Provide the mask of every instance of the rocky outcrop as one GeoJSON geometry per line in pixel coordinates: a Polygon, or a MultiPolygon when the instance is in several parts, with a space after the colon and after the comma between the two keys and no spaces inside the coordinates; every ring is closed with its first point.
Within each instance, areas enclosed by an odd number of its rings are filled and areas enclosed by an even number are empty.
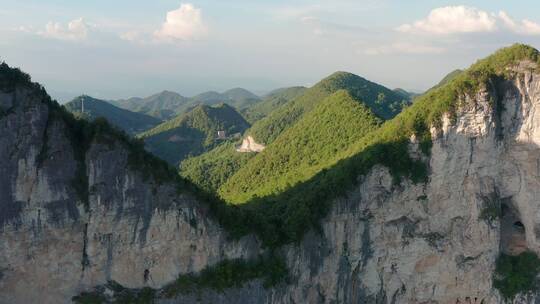
{"type": "MultiPolygon", "coordinates": [[[[161,301],[168,303],[501,303],[502,299],[492,282],[495,261],[500,252],[517,253],[527,249],[540,254],[540,204],[537,197],[540,181],[540,76],[523,64],[514,79],[497,81],[462,101],[454,119],[444,116],[441,128],[431,130],[433,142],[427,183],[414,184],[406,180],[396,184],[386,167],[377,166],[367,175],[358,177],[358,186],[342,198],[335,201],[330,212],[322,222],[320,230],[308,233],[301,243],[288,245],[277,250],[286,258],[290,274],[289,282],[267,289],[257,280],[235,289],[189,294],[161,301]],[[493,205],[502,205],[502,219],[485,217],[486,211],[493,205]]],[[[0,106],[11,105],[9,111],[0,120],[0,198],[2,230],[0,236],[0,303],[56,303],[69,302],[73,295],[113,280],[127,287],[159,287],[173,280],[179,273],[195,272],[226,258],[248,258],[257,256],[262,250],[255,237],[249,236],[233,241],[208,214],[208,210],[191,195],[167,183],[161,184],[128,167],[128,151],[118,142],[92,142],[84,155],[84,167],[87,177],[87,203],[75,189],[73,182],[81,167],[62,121],[49,118],[49,108],[22,86],[13,92],[0,95],[0,106]]],[[[411,156],[422,157],[413,139],[410,145],[411,156]]],[[[522,296],[517,302],[534,304],[534,296],[522,296]]]]}
{"type": "Polygon", "coordinates": [[[260,152],[264,150],[265,146],[256,142],[252,136],[247,136],[247,137],[243,139],[241,145],[236,148],[237,153],[238,152],[244,153],[251,152],[260,152]]]}

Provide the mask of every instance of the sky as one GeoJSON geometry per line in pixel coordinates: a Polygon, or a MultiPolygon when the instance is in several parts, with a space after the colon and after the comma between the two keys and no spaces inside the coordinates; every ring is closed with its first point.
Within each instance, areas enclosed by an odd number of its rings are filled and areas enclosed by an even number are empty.
{"type": "Polygon", "coordinates": [[[499,48],[518,42],[540,47],[540,1],[481,0],[477,1],[393,0],[321,0],[313,1],[291,0],[150,0],[0,0],[0,59],[31,74],[34,80],[42,83],[53,97],[62,102],[84,93],[98,98],[111,99],[145,96],[164,90],[172,90],[187,96],[210,90],[222,91],[235,87],[243,87],[259,94],[281,87],[300,85],[309,86],[336,71],[348,71],[389,87],[419,92],[429,88],[454,69],[464,68],[499,48]]]}

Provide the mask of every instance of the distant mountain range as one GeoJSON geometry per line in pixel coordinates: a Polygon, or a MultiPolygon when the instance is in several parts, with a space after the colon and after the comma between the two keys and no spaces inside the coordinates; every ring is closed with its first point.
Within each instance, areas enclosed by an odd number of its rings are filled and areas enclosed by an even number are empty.
{"type": "Polygon", "coordinates": [[[177,115],[182,114],[198,105],[216,105],[222,103],[226,103],[238,109],[242,109],[259,102],[261,98],[245,89],[239,88],[235,88],[221,93],[210,91],[202,93],[193,97],[186,97],[174,92],[168,91],[164,91],[145,98],[135,97],[127,99],[109,101],[114,105],[131,111],[146,114],[164,120],[170,119],[177,115]]]}
{"type": "Polygon", "coordinates": [[[79,96],[64,105],[67,110],[73,113],[77,116],[81,116],[89,120],[93,120],[99,117],[102,117],[106,119],[113,125],[129,134],[134,135],[149,129],[161,123],[160,119],[147,115],[126,110],[115,106],[105,101],[90,97],[91,96],[79,96]],[[82,113],[82,103],[84,99],[84,113],[82,113]]]}

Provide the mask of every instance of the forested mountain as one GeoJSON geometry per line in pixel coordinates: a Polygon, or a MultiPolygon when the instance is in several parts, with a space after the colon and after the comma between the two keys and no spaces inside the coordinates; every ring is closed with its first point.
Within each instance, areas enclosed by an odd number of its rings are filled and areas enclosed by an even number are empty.
{"type": "Polygon", "coordinates": [[[297,122],[281,134],[263,151],[252,158],[233,175],[220,189],[221,196],[228,201],[236,203],[245,202],[255,196],[261,197],[279,193],[301,182],[308,180],[323,169],[331,166],[344,157],[345,153],[352,145],[366,134],[379,126],[381,120],[374,115],[369,108],[360,101],[354,99],[346,90],[340,90],[318,103],[313,110],[307,113],[297,122]]]}
{"type": "Polygon", "coordinates": [[[261,101],[250,106],[243,110],[243,114],[250,123],[253,123],[265,117],[273,111],[279,107],[287,102],[292,100],[304,94],[307,88],[303,87],[289,87],[275,90],[263,97],[262,101],[261,101]]]}
{"type": "Polygon", "coordinates": [[[67,110],[77,115],[80,115],[90,120],[93,120],[99,117],[102,117],[106,119],[113,125],[125,131],[130,134],[135,134],[149,129],[161,123],[161,120],[151,116],[119,108],[105,101],[93,98],[89,96],[80,96],[69,102],[64,105],[67,110]],[[84,98],[84,114],[81,114],[82,107],[81,102],[84,98]]]}
{"type": "MultiPolygon", "coordinates": [[[[312,117],[303,123],[304,129],[296,129],[278,144],[281,148],[272,148],[274,141],[280,138],[281,134],[294,126],[326,99],[341,90],[345,91],[324,104],[330,108],[333,100],[339,111],[339,106],[345,106],[344,99],[353,100],[364,105],[374,116],[381,120],[399,112],[404,105],[408,105],[410,98],[406,98],[384,87],[364,79],[356,75],[344,72],[337,72],[322,80],[314,86],[308,89],[300,87],[296,87],[278,91],[270,94],[268,99],[247,109],[251,113],[270,111],[265,117],[255,122],[246,134],[253,135],[256,141],[266,144],[269,152],[264,151],[260,154],[270,156],[273,151],[284,154],[273,160],[281,163],[282,167],[265,162],[265,166],[275,166],[276,170],[285,170],[295,162],[288,163],[289,157],[284,155],[289,151],[305,148],[309,149],[309,145],[315,145],[318,140],[325,142],[323,138],[333,132],[323,128],[335,127],[339,129],[340,125],[328,126],[328,120],[334,121],[331,115],[340,113],[328,113],[319,121],[312,117]],[[300,145],[286,148],[289,142],[300,145]]],[[[228,178],[235,175],[236,171],[222,173],[223,160],[235,152],[221,147],[205,155],[186,160],[182,167],[182,174],[197,184],[212,187],[214,191],[228,178]],[[209,176],[221,176],[215,180],[209,176]]],[[[304,151],[305,154],[313,153],[315,158],[311,161],[313,166],[305,165],[306,175],[298,174],[296,178],[292,178],[289,182],[301,180],[312,173],[311,169],[325,166],[334,160],[317,155],[317,151],[304,151]]],[[[251,154],[240,158],[234,157],[228,157],[227,166],[239,170],[250,163],[249,158],[254,157],[259,160],[253,160],[255,163],[269,161],[271,157],[263,161],[264,156],[251,154]]],[[[255,165],[245,170],[245,176],[258,172],[259,165],[255,165]]],[[[362,135],[369,127],[370,123],[366,122],[366,129],[355,130],[356,135],[362,135]]],[[[258,180],[258,174],[252,180],[258,180]]],[[[347,124],[351,122],[335,122],[347,124]]],[[[303,166],[302,162],[296,165],[303,166]]],[[[229,190],[222,189],[224,193],[229,190]]],[[[344,142],[351,144],[346,139],[344,142]]],[[[337,133],[333,136],[339,137],[337,133]]]]}
{"type": "Polygon", "coordinates": [[[305,93],[275,110],[267,116],[254,124],[248,133],[254,137],[256,141],[266,144],[273,142],[283,131],[295,123],[306,113],[312,110],[316,105],[327,97],[339,90],[347,90],[351,96],[363,102],[374,114],[383,119],[391,118],[397,114],[408,101],[403,99],[400,95],[387,88],[350,73],[344,72],[337,72],[320,81],[314,86],[305,91],[305,93]]]}
{"type": "Polygon", "coordinates": [[[216,106],[201,105],[197,106],[189,111],[159,125],[152,129],[140,134],[140,138],[144,139],[146,146],[149,151],[172,164],[176,165],[182,160],[188,156],[198,155],[212,148],[218,143],[235,138],[240,138],[241,134],[250,126],[239,113],[232,107],[226,104],[221,104],[216,106]],[[218,131],[224,132],[219,134],[218,131]]]}

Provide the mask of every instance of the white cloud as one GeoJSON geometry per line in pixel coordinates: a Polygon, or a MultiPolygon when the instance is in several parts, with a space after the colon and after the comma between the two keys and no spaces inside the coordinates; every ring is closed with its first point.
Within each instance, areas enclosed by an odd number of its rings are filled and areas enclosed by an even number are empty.
{"type": "Polygon", "coordinates": [[[421,33],[441,35],[454,34],[492,32],[498,31],[502,29],[506,29],[518,34],[525,35],[540,35],[540,24],[534,22],[527,19],[516,21],[509,16],[506,12],[502,11],[497,14],[484,11],[472,7],[462,6],[448,6],[433,9],[426,18],[407,24],[397,27],[398,31],[406,33],[421,33]]]}
{"type": "Polygon", "coordinates": [[[506,27],[512,31],[519,34],[528,35],[536,35],[540,34],[540,24],[531,21],[527,19],[525,19],[518,23],[511,18],[506,12],[500,11],[498,15],[501,20],[506,27]]]}
{"type": "Polygon", "coordinates": [[[397,42],[392,44],[375,47],[369,47],[360,51],[363,53],[369,55],[399,54],[437,54],[442,53],[446,50],[444,48],[427,45],[412,43],[397,42]]]}
{"type": "Polygon", "coordinates": [[[419,32],[435,34],[471,33],[478,32],[490,32],[496,30],[496,18],[488,13],[471,7],[461,6],[449,6],[433,9],[426,18],[416,21],[411,24],[403,24],[396,29],[402,32],[419,32]]]}
{"type": "Polygon", "coordinates": [[[188,4],[182,4],[178,9],[167,12],[166,20],[162,25],[160,29],[154,32],[154,37],[160,40],[168,41],[181,40],[196,40],[206,35],[208,31],[206,25],[203,20],[201,10],[195,7],[191,4],[187,3],[188,4]]]}
{"type": "Polygon", "coordinates": [[[49,38],[63,40],[77,41],[84,40],[87,38],[90,26],[90,25],[85,22],[83,18],[79,18],[68,22],[67,28],[58,22],[51,22],[47,23],[44,31],[39,31],[38,34],[44,37],[49,38]]]}

